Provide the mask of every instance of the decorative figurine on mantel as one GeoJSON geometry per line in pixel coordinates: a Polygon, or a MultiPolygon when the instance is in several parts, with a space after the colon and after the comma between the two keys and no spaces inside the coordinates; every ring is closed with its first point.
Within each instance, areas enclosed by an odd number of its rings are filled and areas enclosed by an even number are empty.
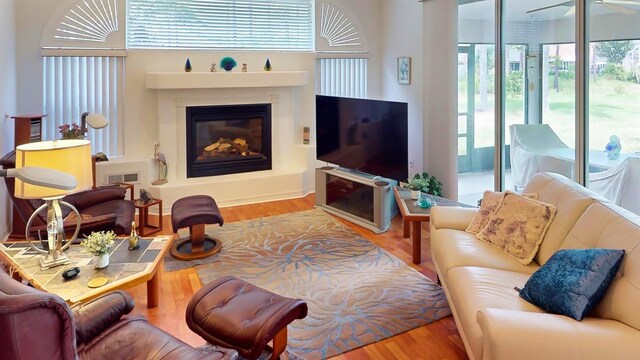
{"type": "Polygon", "coordinates": [[[140,191],[140,200],[145,204],[147,204],[154,200],[150,193],[144,189],[141,188],[140,191]]]}
{"type": "Polygon", "coordinates": [[[131,251],[139,249],[139,236],[137,235],[136,228],[136,224],[134,220],[132,223],[132,227],[130,236],[128,239],[129,245],[127,249],[131,251]]]}
{"type": "Polygon", "coordinates": [[[157,180],[152,182],[152,185],[161,185],[167,183],[167,173],[168,169],[165,155],[159,151],[159,142],[156,141],[154,144],[154,158],[158,166],[159,174],[157,180]]]}
{"type": "Polygon", "coordinates": [[[211,72],[217,72],[216,65],[216,63],[211,63],[210,73],[211,72]]]}
{"type": "Polygon", "coordinates": [[[242,72],[246,72],[245,73],[248,71],[247,66],[247,65],[248,64],[244,63],[242,65],[242,72]]]}

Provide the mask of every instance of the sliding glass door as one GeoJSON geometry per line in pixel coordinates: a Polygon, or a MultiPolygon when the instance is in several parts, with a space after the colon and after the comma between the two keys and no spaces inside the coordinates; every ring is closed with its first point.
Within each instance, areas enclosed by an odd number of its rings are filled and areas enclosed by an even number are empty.
{"type": "Polygon", "coordinates": [[[586,182],[588,187],[612,201],[640,215],[640,12],[640,1],[617,1],[611,3],[589,2],[587,32],[589,44],[588,62],[589,74],[587,81],[589,93],[587,111],[588,123],[586,161],[587,166],[586,182]]]}
{"type": "Polygon", "coordinates": [[[640,214],[640,124],[640,0],[611,1],[503,0],[459,0],[459,114],[458,119],[459,197],[462,202],[473,203],[487,189],[514,189],[520,191],[537,172],[555,172],[580,182],[615,203],[640,214]]]}
{"type": "Polygon", "coordinates": [[[492,189],[494,185],[495,133],[495,26],[494,21],[495,1],[488,0],[479,2],[466,2],[459,7],[458,88],[458,201],[475,206],[485,190],[492,189]]]}

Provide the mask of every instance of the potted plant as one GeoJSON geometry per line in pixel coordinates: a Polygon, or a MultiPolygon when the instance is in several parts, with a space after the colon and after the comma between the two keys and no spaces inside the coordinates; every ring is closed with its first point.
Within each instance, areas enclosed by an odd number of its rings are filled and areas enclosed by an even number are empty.
{"type": "MultiPolygon", "coordinates": [[[[61,136],[61,139],[83,139],[85,134],[82,131],[80,127],[77,123],[74,123],[70,125],[69,124],[65,124],[58,126],[59,132],[61,136]]],[[[86,130],[85,128],[85,132],[86,134],[86,130]]]]}
{"type": "Polygon", "coordinates": [[[113,247],[116,234],[112,231],[101,231],[99,232],[93,232],[80,243],[86,251],[93,255],[93,260],[94,268],[100,269],[109,265],[109,250],[113,247]]]}
{"type": "Polygon", "coordinates": [[[411,190],[411,198],[417,200],[419,196],[420,192],[437,196],[442,196],[442,183],[437,180],[435,176],[430,176],[427,172],[423,172],[414,175],[404,187],[411,190]]]}

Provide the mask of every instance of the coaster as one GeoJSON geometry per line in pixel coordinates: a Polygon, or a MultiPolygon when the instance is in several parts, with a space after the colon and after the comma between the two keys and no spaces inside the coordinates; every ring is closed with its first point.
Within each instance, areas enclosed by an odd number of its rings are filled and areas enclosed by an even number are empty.
{"type": "Polygon", "coordinates": [[[97,288],[106,285],[108,281],[108,279],[104,277],[99,277],[89,281],[88,286],[90,288],[97,288]]]}

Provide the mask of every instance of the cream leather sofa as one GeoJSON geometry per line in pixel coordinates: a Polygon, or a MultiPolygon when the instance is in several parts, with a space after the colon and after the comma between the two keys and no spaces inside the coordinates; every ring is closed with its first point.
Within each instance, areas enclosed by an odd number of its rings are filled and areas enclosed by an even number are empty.
{"type": "Polygon", "coordinates": [[[640,217],[611,203],[563,176],[549,173],[538,173],[526,186],[524,193],[537,193],[540,201],[556,204],[557,213],[533,262],[526,267],[502,251],[479,240],[465,230],[477,210],[451,207],[434,207],[431,212],[431,247],[433,261],[451,307],[468,355],[472,359],[640,359],[640,217]],[[621,276],[615,279],[600,304],[581,322],[565,316],[549,314],[520,298],[514,286],[522,288],[529,277],[560,248],[619,248],[627,251],[620,269],[621,276]]]}

